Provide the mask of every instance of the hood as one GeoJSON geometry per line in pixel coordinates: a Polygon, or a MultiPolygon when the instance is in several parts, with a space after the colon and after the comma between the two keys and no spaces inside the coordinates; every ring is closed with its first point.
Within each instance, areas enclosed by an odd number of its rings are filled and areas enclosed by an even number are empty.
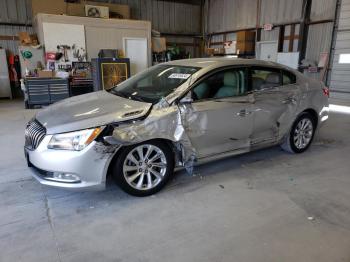
{"type": "Polygon", "coordinates": [[[144,116],[151,108],[152,104],[131,100],[114,95],[104,91],[100,91],[69,98],[54,104],[38,112],[36,118],[42,125],[46,127],[47,134],[52,134],[68,132],[105,125],[114,122],[118,122],[135,119],[144,116]]]}

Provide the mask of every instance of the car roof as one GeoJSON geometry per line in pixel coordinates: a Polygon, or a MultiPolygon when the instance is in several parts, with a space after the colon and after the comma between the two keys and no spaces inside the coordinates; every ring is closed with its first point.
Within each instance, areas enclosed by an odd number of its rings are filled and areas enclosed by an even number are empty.
{"type": "Polygon", "coordinates": [[[198,67],[202,68],[209,67],[213,68],[218,67],[234,65],[243,65],[241,66],[247,65],[270,66],[282,68],[285,68],[285,66],[272,62],[265,61],[254,59],[229,58],[225,57],[211,57],[207,58],[203,58],[187,59],[171,61],[166,63],[166,64],[170,65],[185,66],[198,67]]]}

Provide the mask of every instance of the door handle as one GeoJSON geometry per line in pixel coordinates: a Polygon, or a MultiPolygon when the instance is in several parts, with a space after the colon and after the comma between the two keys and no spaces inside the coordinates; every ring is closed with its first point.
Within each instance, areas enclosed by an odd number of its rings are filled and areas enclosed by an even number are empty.
{"type": "Polygon", "coordinates": [[[245,110],[247,109],[243,109],[241,110],[237,113],[236,114],[237,116],[244,117],[251,114],[253,112],[249,111],[245,110]]]}
{"type": "Polygon", "coordinates": [[[293,97],[289,97],[285,99],[281,102],[284,104],[288,104],[292,103],[295,104],[296,103],[296,99],[293,97]]]}

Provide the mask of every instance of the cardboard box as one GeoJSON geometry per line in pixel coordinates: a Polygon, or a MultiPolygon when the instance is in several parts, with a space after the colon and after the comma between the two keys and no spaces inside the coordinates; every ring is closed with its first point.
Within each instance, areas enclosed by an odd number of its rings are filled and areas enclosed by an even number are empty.
{"type": "Polygon", "coordinates": [[[162,37],[152,37],[152,52],[154,52],[158,53],[166,51],[166,38],[162,37]]]}
{"type": "Polygon", "coordinates": [[[255,31],[238,31],[236,37],[237,35],[237,41],[255,41],[255,31]]]}
{"type": "Polygon", "coordinates": [[[237,45],[236,50],[237,48],[237,53],[243,54],[246,53],[250,53],[255,52],[255,41],[237,41],[237,45]]]}
{"type": "Polygon", "coordinates": [[[214,54],[214,48],[205,48],[205,54],[209,56],[213,56],[214,54]]]}
{"type": "Polygon", "coordinates": [[[34,18],[37,13],[57,14],[66,14],[66,4],[64,1],[64,0],[32,0],[32,14],[34,18]]]}
{"type": "Polygon", "coordinates": [[[105,6],[86,5],[85,5],[85,14],[87,17],[104,18],[109,18],[109,8],[105,6]]]}
{"type": "Polygon", "coordinates": [[[45,70],[40,70],[42,71],[38,71],[38,77],[41,78],[50,78],[55,77],[55,71],[45,70]]]}
{"type": "Polygon", "coordinates": [[[87,1],[81,0],[79,4],[75,3],[67,3],[62,0],[32,0],[32,14],[34,18],[38,13],[54,14],[58,14],[58,15],[62,14],[74,16],[80,16],[85,17],[85,4],[99,6],[104,6],[109,8],[109,12],[113,14],[114,18],[116,15],[114,14],[119,14],[118,18],[130,19],[130,8],[128,5],[124,5],[87,1]]]}
{"type": "Polygon", "coordinates": [[[225,48],[214,48],[214,54],[216,55],[220,55],[225,54],[225,48]]]}
{"type": "Polygon", "coordinates": [[[30,45],[31,45],[32,41],[31,42],[31,38],[28,32],[19,32],[18,35],[20,43],[20,45],[25,45],[23,46],[30,45]]]}
{"type": "MultiPolygon", "coordinates": [[[[84,6],[84,12],[85,10],[85,6],[86,4],[98,6],[104,6],[109,8],[110,16],[110,17],[114,17],[119,16],[116,18],[129,19],[130,19],[130,7],[127,5],[113,4],[100,2],[88,1],[84,1],[82,0],[80,4],[84,6]]],[[[72,5],[78,5],[76,4],[69,4],[72,5]]]]}
{"type": "Polygon", "coordinates": [[[33,34],[31,35],[30,36],[28,32],[20,32],[19,31],[18,36],[20,43],[21,46],[31,46],[29,45],[35,46],[39,44],[38,41],[37,35],[33,34]]]}

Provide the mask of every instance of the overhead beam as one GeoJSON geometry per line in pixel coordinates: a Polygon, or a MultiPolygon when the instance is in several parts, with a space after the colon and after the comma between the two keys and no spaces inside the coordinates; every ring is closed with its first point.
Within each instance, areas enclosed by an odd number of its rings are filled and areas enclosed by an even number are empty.
{"type": "Polygon", "coordinates": [[[172,2],[182,3],[196,5],[201,5],[201,0],[159,0],[157,1],[172,2]]]}
{"type": "Polygon", "coordinates": [[[305,59],[306,53],[308,35],[310,19],[312,0],[303,0],[302,19],[301,19],[299,36],[298,51],[300,52],[299,57],[299,65],[303,59],[305,59]]]}

